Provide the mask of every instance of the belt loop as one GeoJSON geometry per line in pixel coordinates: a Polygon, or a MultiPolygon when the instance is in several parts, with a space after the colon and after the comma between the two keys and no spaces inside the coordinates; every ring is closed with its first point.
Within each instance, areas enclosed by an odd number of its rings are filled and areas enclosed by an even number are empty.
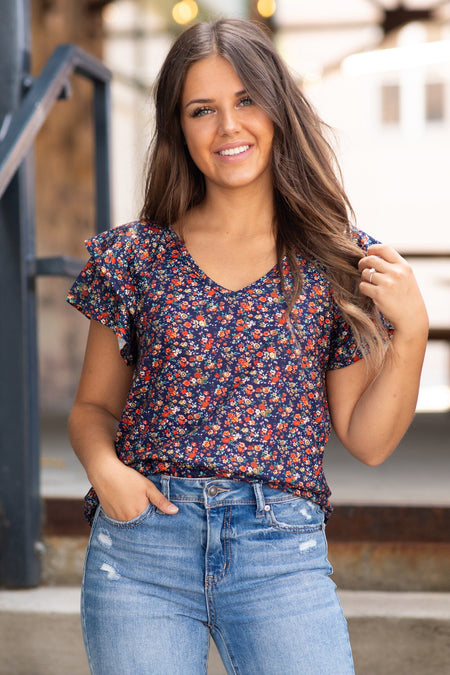
{"type": "Polygon", "coordinates": [[[264,517],[265,513],[265,500],[263,491],[262,484],[258,483],[253,483],[253,487],[256,500],[256,518],[264,517]]]}
{"type": "Polygon", "coordinates": [[[161,491],[164,496],[170,501],[170,477],[162,474],[161,479],[161,491]]]}
{"type": "MultiPolygon", "coordinates": [[[[166,497],[170,502],[170,478],[169,476],[161,475],[161,491],[165,498],[166,497]]],[[[158,509],[157,508],[157,513],[161,514],[165,514],[163,512],[158,509]]]]}

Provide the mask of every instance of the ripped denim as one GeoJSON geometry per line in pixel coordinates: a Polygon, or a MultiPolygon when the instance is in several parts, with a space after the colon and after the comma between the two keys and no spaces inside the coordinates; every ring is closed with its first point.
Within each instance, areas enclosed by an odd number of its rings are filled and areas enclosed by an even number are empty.
{"type": "Polygon", "coordinates": [[[99,506],[94,521],[87,553],[82,595],[82,625],[92,675],[205,675],[210,635],[214,639],[228,673],[243,675],[352,675],[354,671],[347,627],[330,575],[322,511],[316,504],[262,484],[211,478],[178,478],[154,475],[151,479],[180,510],[176,515],[163,515],[152,504],[135,519],[126,522],[111,520],[99,506]]]}

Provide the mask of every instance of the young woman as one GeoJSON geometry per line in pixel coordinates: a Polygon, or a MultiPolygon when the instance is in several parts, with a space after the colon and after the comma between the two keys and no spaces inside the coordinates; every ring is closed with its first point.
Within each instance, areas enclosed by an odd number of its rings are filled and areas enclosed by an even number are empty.
{"type": "Polygon", "coordinates": [[[161,70],[156,89],[156,130],[149,162],[145,200],[140,221],[112,229],[86,242],[91,258],[71,290],[68,300],[91,319],[85,362],[70,421],[71,442],[93,486],[87,498],[87,516],[92,525],[83,585],[83,631],[92,674],[198,675],[205,672],[209,637],[213,636],[229,673],[268,675],[347,675],[354,672],[347,631],[327,562],[324,523],[330,514],[329,493],[321,465],[331,423],[344,446],[365,464],[378,465],[392,453],[407,428],[414,412],[428,328],[426,311],[410,267],[394,249],[376,242],[349,224],[350,207],[334,168],[333,156],[318,119],[263,31],[247,21],[222,20],[193,26],[176,40],[161,70]]]}

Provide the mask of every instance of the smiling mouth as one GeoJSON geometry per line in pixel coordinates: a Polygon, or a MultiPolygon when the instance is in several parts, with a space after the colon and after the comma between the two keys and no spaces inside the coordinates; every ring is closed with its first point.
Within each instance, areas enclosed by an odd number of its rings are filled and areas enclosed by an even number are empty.
{"type": "Polygon", "coordinates": [[[231,156],[238,155],[242,153],[247,151],[250,147],[250,145],[244,145],[236,147],[227,149],[217,152],[221,156],[231,156]]]}

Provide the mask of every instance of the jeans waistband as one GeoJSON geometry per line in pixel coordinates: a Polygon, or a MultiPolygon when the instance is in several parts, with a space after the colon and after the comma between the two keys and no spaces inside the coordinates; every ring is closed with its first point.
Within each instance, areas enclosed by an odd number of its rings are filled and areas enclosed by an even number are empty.
{"type": "Polygon", "coordinates": [[[210,477],[206,478],[182,478],[160,474],[147,476],[170,501],[177,502],[196,502],[204,504],[206,508],[212,508],[222,506],[242,504],[256,504],[258,513],[263,514],[266,506],[270,504],[301,499],[295,495],[266,485],[258,482],[252,483],[236,480],[210,477]]]}

